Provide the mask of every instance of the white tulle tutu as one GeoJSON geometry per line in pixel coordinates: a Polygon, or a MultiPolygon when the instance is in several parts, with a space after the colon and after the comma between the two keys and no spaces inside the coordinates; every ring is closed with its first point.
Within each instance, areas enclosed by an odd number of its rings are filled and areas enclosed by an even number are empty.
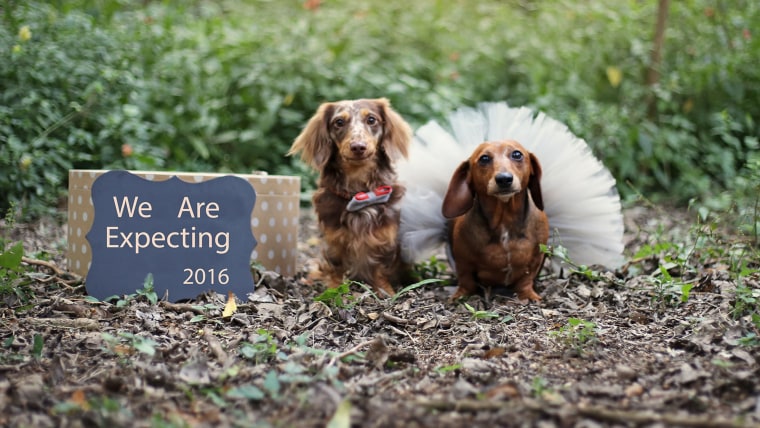
{"type": "Polygon", "coordinates": [[[513,108],[504,103],[484,103],[475,108],[462,108],[450,114],[445,127],[432,120],[416,131],[409,160],[398,165],[399,176],[408,189],[401,210],[400,236],[404,260],[413,263],[427,258],[446,240],[446,221],[441,212],[441,205],[451,176],[459,164],[468,158],[477,145],[485,141],[515,139],[537,156],[542,166],[543,176],[541,181],[543,200],[550,227],[549,245],[560,245],[566,249],[570,260],[577,265],[600,265],[613,269],[623,264],[623,223],[620,200],[615,185],[615,179],[590,150],[585,141],[573,135],[565,125],[547,116],[524,107],[513,108]]]}

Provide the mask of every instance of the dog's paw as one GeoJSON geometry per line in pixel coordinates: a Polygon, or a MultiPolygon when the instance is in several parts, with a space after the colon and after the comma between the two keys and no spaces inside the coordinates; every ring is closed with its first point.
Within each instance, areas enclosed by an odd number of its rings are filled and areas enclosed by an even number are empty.
{"type": "Polygon", "coordinates": [[[320,261],[317,259],[309,259],[304,263],[305,276],[302,278],[301,283],[312,286],[318,282],[322,282],[324,279],[324,275],[320,267],[320,261]]]}
{"type": "Polygon", "coordinates": [[[394,297],[396,293],[394,289],[388,284],[387,286],[379,286],[373,287],[378,297],[385,298],[390,298],[394,297]]]}
{"type": "Polygon", "coordinates": [[[531,288],[527,289],[522,289],[517,291],[517,297],[520,302],[524,304],[527,304],[531,302],[538,302],[543,299],[531,288]]]}
{"type": "Polygon", "coordinates": [[[457,302],[461,299],[469,296],[472,293],[469,293],[461,287],[458,287],[454,294],[449,297],[448,299],[448,303],[452,304],[457,302]]]}

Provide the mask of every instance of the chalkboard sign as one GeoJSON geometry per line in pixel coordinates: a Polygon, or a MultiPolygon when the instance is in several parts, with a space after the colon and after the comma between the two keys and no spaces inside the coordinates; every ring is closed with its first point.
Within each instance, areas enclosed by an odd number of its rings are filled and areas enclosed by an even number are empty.
{"type": "Polygon", "coordinates": [[[143,287],[147,274],[152,274],[156,293],[161,297],[167,292],[171,301],[193,298],[205,291],[211,290],[225,294],[230,291],[241,297],[253,291],[254,283],[250,268],[251,254],[257,243],[251,229],[251,215],[257,195],[252,185],[239,177],[225,176],[198,183],[188,183],[174,176],[165,181],[150,181],[125,171],[109,171],[97,178],[93,184],[91,193],[94,209],[94,218],[92,227],[86,236],[92,250],[92,263],[86,278],[87,293],[99,299],[119,295],[132,294],[143,287]]]}

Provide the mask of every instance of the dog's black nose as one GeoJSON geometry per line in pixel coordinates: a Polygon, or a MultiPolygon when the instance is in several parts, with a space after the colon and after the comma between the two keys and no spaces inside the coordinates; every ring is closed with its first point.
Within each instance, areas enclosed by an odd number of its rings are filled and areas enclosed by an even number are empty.
{"type": "Polygon", "coordinates": [[[367,146],[366,143],[362,142],[354,142],[350,144],[350,148],[351,152],[355,155],[363,155],[366,150],[367,146]]]}
{"type": "Polygon", "coordinates": [[[495,178],[496,184],[501,188],[507,188],[511,186],[513,182],[513,175],[510,173],[500,173],[495,176],[495,178]]]}

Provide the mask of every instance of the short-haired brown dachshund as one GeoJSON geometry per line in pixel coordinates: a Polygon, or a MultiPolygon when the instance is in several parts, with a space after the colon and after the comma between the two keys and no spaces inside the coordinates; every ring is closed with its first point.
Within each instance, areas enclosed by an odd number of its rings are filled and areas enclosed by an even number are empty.
{"type": "Polygon", "coordinates": [[[537,301],[542,298],[533,290],[534,281],[544,261],[544,255],[540,249],[540,244],[546,244],[549,236],[548,220],[543,210],[540,181],[542,172],[539,160],[515,140],[481,143],[468,159],[459,166],[454,173],[444,198],[442,209],[444,217],[451,219],[449,231],[449,239],[459,286],[450,300],[467,296],[475,292],[478,283],[485,286],[509,285],[513,286],[519,299],[537,301]]]}
{"type": "Polygon", "coordinates": [[[320,281],[329,287],[338,287],[347,279],[365,282],[378,292],[394,295],[393,287],[408,270],[408,266],[401,260],[397,233],[400,219],[400,202],[406,189],[398,183],[394,164],[397,159],[406,157],[412,134],[409,126],[391,107],[387,99],[381,98],[339,101],[322,104],[292,145],[288,155],[300,153],[303,161],[320,172],[317,188],[313,195],[313,206],[317,215],[324,243],[323,256],[318,266],[309,273],[310,279],[320,281]]]}

